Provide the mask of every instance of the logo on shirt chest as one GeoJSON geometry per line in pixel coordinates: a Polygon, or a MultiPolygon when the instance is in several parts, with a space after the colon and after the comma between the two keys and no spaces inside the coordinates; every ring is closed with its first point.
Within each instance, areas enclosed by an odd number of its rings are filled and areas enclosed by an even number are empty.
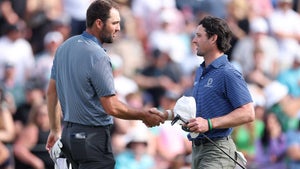
{"type": "Polygon", "coordinates": [[[213,87],[212,82],[213,84],[213,78],[209,78],[207,81],[206,85],[203,86],[205,87],[209,87],[209,88],[213,87]]]}

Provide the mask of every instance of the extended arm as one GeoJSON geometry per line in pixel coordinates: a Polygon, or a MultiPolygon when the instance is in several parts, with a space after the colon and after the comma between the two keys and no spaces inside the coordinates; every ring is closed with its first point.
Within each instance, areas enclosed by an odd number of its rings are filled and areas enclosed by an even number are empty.
{"type": "Polygon", "coordinates": [[[142,120],[146,125],[150,127],[159,125],[159,124],[164,122],[164,118],[162,114],[161,116],[159,112],[156,108],[146,109],[137,109],[130,107],[118,100],[118,98],[115,94],[111,96],[102,97],[101,96],[100,101],[105,111],[109,114],[115,117],[128,120],[142,120]]]}

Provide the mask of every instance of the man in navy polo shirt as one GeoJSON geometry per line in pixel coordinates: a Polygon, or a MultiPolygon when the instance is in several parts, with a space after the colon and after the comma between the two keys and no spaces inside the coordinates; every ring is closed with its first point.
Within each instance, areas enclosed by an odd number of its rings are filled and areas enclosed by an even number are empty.
{"type": "MultiPolygon", "coordinates": [[[[241,73],[236,70],[230,63],[227,57],[224,53],[230,48],[231,32],[225,21],[219,18],[209,16],[202,19],[196,29],[195,36],[191,42],[196,46],[197,55],[203,57],[204,61],[197,70],[194,84],[193,95],[196,101],[196,107],[197,109],[196,118],[190,120],[187,126],[191,132],[204,133],[232,157],[235,158],[236,146],[230,136],[233,127],[253,121],[255,117],[251,96],[248,90],[247,85],[241,73]]],[[[193,162],[192,169],[209,168],[213,169],[220,168],[234,168],[236,164],[220,150],[206,139],[200,134],[197,138],[193,139],[189,137],[193,142],[193,162]]]]}
{"type": "MultiPolygon", "coordinates": [[[[192,41],[195,46],[197,51],[197,55],[203,57],[204,61],[197,70],[194,83],[193,92],[193,96],[196,102],[196,118],[191,118],[186,126],[190,132],[197,133],[203,133],[194,138],[189,133],[188,138],[193,142],[192,155],[192,169],[230,169],[235,168],[236,164],[232,159],[236,159],[236,148],[235,144],[230,136],[232,132],[233,127],[253,121],[255,117],[253,104],[251,96],[248,90],[247,85],[241,73],[236,70],[230,63],[227,57],[224,53],[230,48],[231,32],[225,21],[219,18],[208,16],[202,19],[196,29],[195,36],[192,41]],[[205,137],[206,136],[219,146],[217,147],[205,137]]],[[[170,120],[174,119],[174,113],[168,110],[164,112],[165,119],[170,120]]]]}

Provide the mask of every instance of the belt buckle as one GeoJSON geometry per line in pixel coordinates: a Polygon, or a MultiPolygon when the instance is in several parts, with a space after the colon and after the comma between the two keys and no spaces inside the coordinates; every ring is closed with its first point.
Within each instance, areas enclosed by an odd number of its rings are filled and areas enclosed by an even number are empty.
{"type": "Polygon", "coordinates": [[[193,141],[193,144],[196,146],[201,146],[199,145],[203,144],[207,143],[208,140],[204,138],[200,138],[202,139],[197,139],[193,141]]]}

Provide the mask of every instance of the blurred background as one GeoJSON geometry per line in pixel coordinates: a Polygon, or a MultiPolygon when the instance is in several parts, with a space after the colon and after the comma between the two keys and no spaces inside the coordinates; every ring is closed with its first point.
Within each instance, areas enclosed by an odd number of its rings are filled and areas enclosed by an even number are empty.
{"type": "MultiPolygon", "coordinates": [[[[300,109],[300,0],[114,0],[120,4],[121,24],[121,31],[115,43],[104,46],[110,55],[115,79],[115,87],[120,100],[136,108],[155,106],[162,110],[171,109],[179,97],[192,94],[194,74],[203,59],[195,54],[191,41],[194,36],[194,31],[200,20],[208,14],[226,19],[233,33],[232,48],[226,53],[231,63],[244,75],[255,104],[256,120],[252,123],[236,127],[232,135],[239,151],[243,152],[248,161],[248,169],[300,169],[300,129],[299,125],[300,109]]],[[[63,41],[72,36],[81,34],[85,29],[85,12],[92,0],[0,0],[0,169],[53,169],[53,164],[45,149],[45,145],[49,131],[45,94],[56,49],[63,41]]],[[[187,134],[177,125],[172,126],[168,121],[158,127],[148,128],[139,121],[130,121],[115,119],[115,123],[112,130],[112,142],[116,160],[116,169],[189,169],[191,162],[191,142],[186,138],[187,134]]]]}

